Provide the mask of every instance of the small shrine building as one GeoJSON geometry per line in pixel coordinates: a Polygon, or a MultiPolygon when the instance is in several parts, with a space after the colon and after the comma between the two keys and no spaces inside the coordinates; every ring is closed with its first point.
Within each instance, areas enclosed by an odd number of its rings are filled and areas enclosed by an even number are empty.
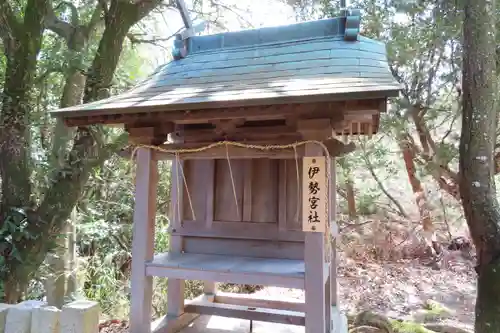
{"type": "Polygon", "coordinates": [[[341,332],[343,318],[338,311],[335,242],[335,158],[351,151],[355,148],[341,139],[344,135],[372,135],[378,132],[380,115],[386,111],[388,98],[398,96],[400,87],[389,70],[385,44],[359,35],[360,11],[345,9],[339,17],[281,26],[197,36],[187,17],[187,28],[176,36],[172,60],[129,91],[100,101],[54,111],[53,116],[63,119],[68,126],[121,125],[128,131],[131,144],[136,148],[136,192],[133,232],[130,333],[146,333],[151,331],[152,276],[168,277],[168,312],[162,322],[163,332],[177,332],[201,314],[208,314],[305,326],[306,333],[341,332]],[[158,173],[158,160],[172,160],[171,183],[170,249],[168,253],[154,253],[154,238],[158,173]],[[305,303],[257,299],[217,292],[215,282],[262,285],[305,289],[305,303]],[[205,280],[205,293],[195,300],[184,301],[184,280],[205,280]]]}

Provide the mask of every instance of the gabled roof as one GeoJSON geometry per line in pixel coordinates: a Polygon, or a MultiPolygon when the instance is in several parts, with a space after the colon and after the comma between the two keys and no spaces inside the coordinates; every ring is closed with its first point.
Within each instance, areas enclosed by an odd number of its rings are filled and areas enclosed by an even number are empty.
{"type": "Polygon", "coordinates": [[[175,41],[174,60],[162,67],[145,80],[127,92],[101,101],[53,111],[53,115],[66,118],[88,116],[160,111],[176,111],[225,107],[240,107],[254,105],[294,103],[388,97],[397,96],[400,87],[389,70],[384,44],[358,35],[360,17],[357,11],[346,11],[346,15],[341,17],[300,23],[284,26],[256,29],[202,36],[180,37],[175,41]]]}

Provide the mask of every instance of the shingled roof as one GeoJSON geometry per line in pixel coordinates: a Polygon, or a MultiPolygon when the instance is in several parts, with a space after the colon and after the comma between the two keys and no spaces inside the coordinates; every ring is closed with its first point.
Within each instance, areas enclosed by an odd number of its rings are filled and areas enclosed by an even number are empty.
{"type": "Polygon", "coordinates": [[[163,66],[148,78],[125,93],[96,102],[53,111],[53,115],[65,118],[159,111],[176,111],[228,107],[241,107],[255,105],[311,102],[372,98],[383,98],[397,95],[400,87],[389,70],[385,46],[383,43],[359,36],[359,11],[345,11],[345,16],[282,26],[183,38],[179,36],[173,49],[174,60],[163,66]]]}

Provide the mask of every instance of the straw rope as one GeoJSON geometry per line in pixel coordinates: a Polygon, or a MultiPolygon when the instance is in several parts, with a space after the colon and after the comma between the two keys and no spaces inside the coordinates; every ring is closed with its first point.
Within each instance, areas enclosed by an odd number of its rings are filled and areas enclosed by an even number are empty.
{"type": "MultiPolygon", "coordinates": [[[[326,158],[326,193],[330,193],[331,179],[331,160],[329,152],[327,148],[323,142],[315,140],[306,140],[289,144],[277,145],[263,145],[249,144],[231,141],[220,141],[196,148],[168,149],[159,146],[139,144],[132,150],[131,159],[133,160],[139,148],[147,148],[165,153],[174,154],[178,170],[176,180],[178,195],[180,195],[179,172],[182,172],[184,185],[186,189],[191,211],[194,219],[196,219],[194,210],[186,179],[180,161],[180,154],[186,154],[200,152],[224,145],[226,149],[226,157],[228,161],[230,175],[238,214],[239,216],[239,208],[231,165],[228,147],[233,146],[241,148],[252,149],[266,151],[274,150],[293,149],[295,153],[295,160],[297,176],[297,209],[296,214],[300,221],[300,217],[298,215],[300,207],[301,188],[297,147],[308,144],[318,144],[322,149],[326,158]]],[[[327,208],[325,217],[326,223],[325,238],[325,242],[327,246],[325,255],[328,262],[332,259],[330,258],[332,242],[330,239],[330,221],[327,208]]],[[[178,200],[178,209],[179,218],[181,215],[180,200],[178,200]]]]}

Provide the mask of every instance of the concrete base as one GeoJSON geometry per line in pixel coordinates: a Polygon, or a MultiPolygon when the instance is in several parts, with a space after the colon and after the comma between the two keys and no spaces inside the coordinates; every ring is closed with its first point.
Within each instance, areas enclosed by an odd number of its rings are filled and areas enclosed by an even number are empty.
{"type": "Polygon", "coordinates": [[[0,303],[0,333],[4,333],[5,332],[5,328],[7,317],[8,310],[14,305],[6,304],[4,304],[0,303]]]}

